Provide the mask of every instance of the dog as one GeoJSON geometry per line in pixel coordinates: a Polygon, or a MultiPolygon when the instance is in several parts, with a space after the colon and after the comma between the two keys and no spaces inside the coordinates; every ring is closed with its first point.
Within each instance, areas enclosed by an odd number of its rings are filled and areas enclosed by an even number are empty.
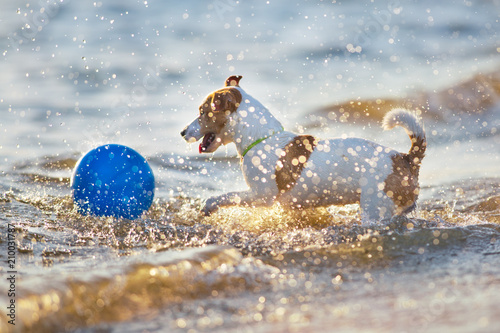
{"type": "Polygon", "coordinates": [[[398,215],[405,215],[415,208],[419,192],[418,180],[420,165],[426,151],[426,136],[422,125],[411,111],[398,108],[387,113],[383,120],[383,129],[388,130],[400,125],[405,129],[411,140],[411,147],[408,153],[402,153],[361,138],[335,138],[323,140],[310,135],[298,135],[285,130],[280,122],[258,101],[245,92],[239,85],[242,76],[230,76],[223,87],[208,95],[200,106],[198,117],[181,131],[181,135],[188,142],[200,141],[199,153],[212,153],[222,145],[234,143],[241,160],[241,170],[250,190],[228,193],[207,199],[202,210],[207,216],[222,207],[237,205],[250,207],[269,206],[277,202],[290,209],[302,209],[314,207],[359,203],[362,220],[380,221],[398,215]]]}

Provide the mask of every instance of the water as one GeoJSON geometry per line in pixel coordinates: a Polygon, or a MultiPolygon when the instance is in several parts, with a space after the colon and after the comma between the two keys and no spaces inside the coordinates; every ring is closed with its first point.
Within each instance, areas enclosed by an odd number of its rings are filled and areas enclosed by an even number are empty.
{"type": "Polygon", "coordinates": [[[0,92],[0,183],[1,331],[57,332],[62,331],[93,332],[181,331],[196,332],[303,332],[355,331],[496,332],[500,330],[500,179],[500,65],[498,1],[333,2],[246,2],[220,1],[197,3],[147,1],[41,2],[12,1],[0,4],[0,46],[2,50],[0,92]],[[401,129],[382,133],[379,121],[388,108],[402,105],[421,110],[430,145],[421,170],[421,190],[418,212],[383,225],[361,225],[356,205],[290,214],[279,207],[253,209],[227,208],[206,219],[197,212],[207,196],[245,188],[234,147],[221,148],[214,156],[200,155],[183,141],[178,132],[195,117],[198,105],[206,94],[222,86],[227,75],[242,74],[241,86],[271,109],[287,128],[320,136],[361,136],[407,152],[410,142],[401,129]],[[156,176],[156,197],[152,208],[140,219],[133,221],[79,216],[73,207],[68,179],[77,160],[85,152],[105,142],[129,145],[147,158],[156,176]],[[8,224],[15,228],[15,298],[8,295],[8,224]],[[15,327],[7,323],[8,303],[15,299],[15,327]]]}

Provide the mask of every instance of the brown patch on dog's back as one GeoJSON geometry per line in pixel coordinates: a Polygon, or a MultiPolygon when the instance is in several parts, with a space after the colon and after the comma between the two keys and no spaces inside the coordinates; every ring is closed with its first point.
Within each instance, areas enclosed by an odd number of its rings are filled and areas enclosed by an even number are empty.
{"type": "Polygon", "coordinates": [[[294,187],[304,167],[315,147],[317,143],[317,139],[310,135],[301,135],[295,137],[284,149],[282,154],[277,163],[275,171],[276,181],[278,188],[280,194],[287,192],[294,187]]]}
{"type": "Polygon", "coordinates": [[[418,164],[412,161],[411,155],[402,153],[392,156],[393,168],[393,172],[389,175],[385,181],[384,191],[392,200],[397,207],[398,214],[402,213],[407,209],[413,206],[418,197],[419,191],[418,177],[419,171],[419,162],[418,164]]]}

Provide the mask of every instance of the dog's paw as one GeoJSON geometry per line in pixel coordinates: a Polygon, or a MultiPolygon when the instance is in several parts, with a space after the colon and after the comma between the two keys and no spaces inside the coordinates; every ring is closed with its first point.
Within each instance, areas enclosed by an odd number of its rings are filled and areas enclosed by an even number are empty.
{"type": "Polygon", "coordinates": [[[211,198],[207,199],[204,206],[201,211],[202,214],[206,216],[209,216],[218,209],[217,201],[216,198],[211,198]]]}

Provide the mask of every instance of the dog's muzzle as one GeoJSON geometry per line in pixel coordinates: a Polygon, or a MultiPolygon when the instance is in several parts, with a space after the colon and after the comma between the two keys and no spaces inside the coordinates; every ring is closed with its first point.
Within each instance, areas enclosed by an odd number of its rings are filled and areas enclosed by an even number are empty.
{"type": "Polygon", "coordinates": [[[187,142],[195,142],[199,140],[203,137],[200,132],[200,126],[197,118],[194,121],[183,129],[180,134],[187,142]]]}

